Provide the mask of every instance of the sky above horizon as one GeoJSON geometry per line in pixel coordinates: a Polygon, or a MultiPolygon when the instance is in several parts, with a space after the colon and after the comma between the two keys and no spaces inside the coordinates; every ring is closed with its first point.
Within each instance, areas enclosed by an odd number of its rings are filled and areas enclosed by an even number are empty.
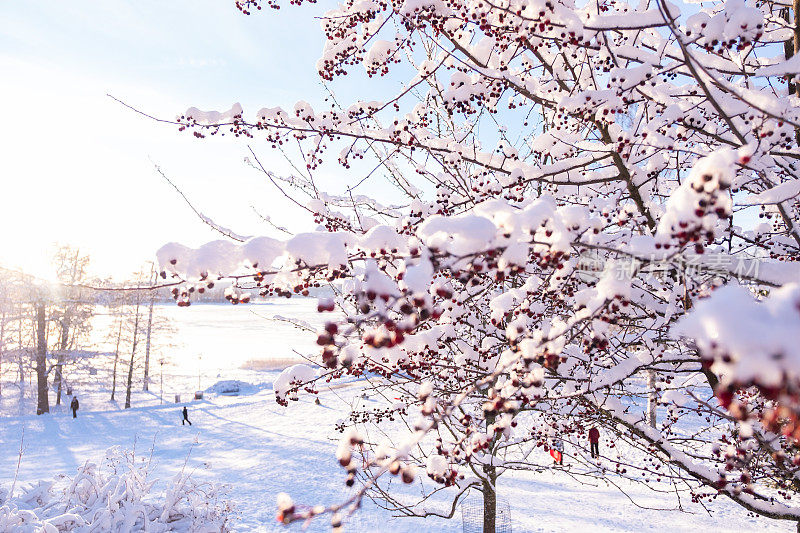
{"type": "MultiPolygon", "coordinates": [[[[143,117],[107,97],[107,93],[149,114],[171,119],[193,105],[203,109],[228,109],[233,102],[241,102],[246,111],[268,106],[292,106],[297,99],[320,101],[324,94],[314,68],[325,38],[313,16],[321,6],[288,7],[247,17],[239,13],[232,0],[123,1],[23,2],[0,1],[0,66],[4,79],[0,87],[6,123],[0,136],[0,203],[0,265],[22,269],[42,277],[50,276],[50,256],[56,244],[69,244],[90,255],[94,274],[122,279],[154,257],[156,249],[172,240],[194,246],[220,237],[198,219],[171,186],[154,170],[157,164],[200,210],[218,223],[244,235],[276,235],[250,207],[295,231],[313,229],[313,222],[283,201],[279,193],[243,160],[249,153],[246,143],[228,138],[201,141],[170,126],[143,117]]],[[[255,140],[252,145],[267,168],[288,172],[286,162],[255,140]]]]}

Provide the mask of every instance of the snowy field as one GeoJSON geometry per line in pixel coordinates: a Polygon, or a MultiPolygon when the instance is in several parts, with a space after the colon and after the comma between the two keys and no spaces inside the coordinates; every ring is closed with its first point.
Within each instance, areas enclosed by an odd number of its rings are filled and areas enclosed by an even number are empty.
{"type": "MultiPolygon", "coordinates": [[[[289,492],[298,503],[332,503],[347,496],[343,471],[333,459],[338,435],[333,427],[351,401],[359,401],[359,384],[321,391],[319,406],[308,396],[283,408],[275,403],[271,384],[278,371],[240,368],[252,359],[288,358],[294,345],[311,350],[313,339],[293,328],[268,331],[273,326],[252,312],[314,319],[312,301],[294,300],[287,304],[260,305],[248,307],[195,306],[179,318],[179,338],[185,344],[174,353],[187,359],[169,376],[170,391],[181,389],[186,400],[196,384],[198,363],[192,356],[201,350],[204,356],[200,373],[206,398],[188,403],[191,426],[180,426],[180,406],[170,402],[160,406],[158,394],[138,392],[133,397],[134,408],[125,411],[108,401],[108,391],[86,384],[80,394],[83,407],[75,421],[61,409],[48,416],[16,415],[6,410],[0,422],[0,486],[8,490],[15,473],[21,441],[24,449],[16,487],[60,473],[70,473],[87,460],[101,461],[107,448],[118,445],[147,455],[152,447],[156,478],[165,479],[180,471],[186,461],[200,479],[231,484],[230,498],[238,507],[237,531],[303,531],[300,523],[286,529],[275,521],[275,496],[280,492],[289,492]],[[233,378],[249,383],[236,395],[219,394],[214,382],[233,378]]],[[[651,492],[637,485],[622,485],[625,493],[601,482],[591,485],[578,484],[568,473],[551,471],[549,456],[543,453],[532,459],[543,466],[542,473],[506,474],[500,480],[499,495],[510,503],[514,531],[793,531],[792,524],[749,517],[745,511],[723,500],[712,506],[713,515],[683,498],[683,510],[655,510],[676,507],[676,498],[651,492]]],[[[367,500],[362,510],[346,525],[346,531],[369,532],[410,531],[462,531],[461,513],[457,510],[453,520],[396,518],[367,500]]],[[[308,528],[309,532],[330,530],[326,518],[320,518],[308,528]]],[[[429,509],[444,512],[447,500],[443,497],[429,503],[429,509]]],[[[419,491],[419,485],[405,489],[408,496],[419,491]]]]}

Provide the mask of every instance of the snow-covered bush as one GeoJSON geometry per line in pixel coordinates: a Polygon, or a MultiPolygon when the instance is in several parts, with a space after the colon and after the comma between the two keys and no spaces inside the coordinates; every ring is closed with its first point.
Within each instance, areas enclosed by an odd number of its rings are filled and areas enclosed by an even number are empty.
{"type": "MultiPolygon", "coordinates": [[[[279,403],[287,403],[303,390],[313,394],[316,382],[369,373],[375,396],[394,400],[377,409],[354,412],[349,425],[405,419],[408,430],[383,442],[347,432],[338,453],[349,485],[362,473],[363,484],[353,497],[327,508],[291,506],[281,519],[291,522],[330,512],[336,523],[357,509],[365,493],[393,473],[410,482],[420,470],[457,497],[468,485],[479,485],[491,503],[497,478],[509,469],[536,468],[530,453],[564,441],[576,476],[616,476],[645,483],[671,482],[697,502],[724,496],[760,515],[800,522],[800,509],[790,503],[800,487],[800,456],[790,418],[797,395],[795,356],[771,351],[794,344],[793,289],[775,290],[800,278],[799,132],[798,65],[792,29],[798,18],[784,3],[735,0],[706,2],[687,13],[668,1],[476,0],[347,0],[322,17],[325,49],[316,69],[329,83],[363,65],[366,77],[405,76],[399,92],[319,111],[303,100],[292,109],[266,108],[250,113],[237,104],[224,114],[188,109],[175,123],[197,137],[229,133],[287,151],[297,144],[298,174],[283,178],[252,161],[285,195],[304,207],[320,227],[285,239],[214,243],[195,249],[169,244],[158,253],[164,279],[181,305],[222,276],[235,281],[229,300],[245,302],[250,290],[287,296],[336,282],[338,298],[319,302],[320,313],[340,309],[346,319],[332,320],[319,335],[319,372],[293,370],[275,385],[279,403]],[[313,174],[328,160],[343,165],[353,178],[341,194],[322,192],[313,174]],[[589,457],[586,430],[597,425],[609,436],[601,464],[589,457]],[[388,178],[386,199],[358,194],[363,182],[381,172],[388,178]],[[766,301],[745,300],[745,291],[766,301]],[[742,368],[755,375],[739,380],[742,368]]],[[[257,0],[236,2],[247,14],[262,6],[257,0]]],[[[400,505],[404,514],[418,513],[412,506],[400,505]]]]}
{"type": "Polygon", "coordinates": [[[54,533],[62,531],[85,533],[92,531],[126,531],[214,533],[228,531],[233,511],[231,504],[225,499],[226,491],[224,486],[195,480],[189,471],[181,471],[162,488],[159,480],[150,478],[150,460],[116,448],[110,448],[103,464],[88,462],[79,467],[75,475],[58,475],[54,481],[40,481],[22,488],[22,493],[0,501],[0,531],[19,533],[54,533]]]}

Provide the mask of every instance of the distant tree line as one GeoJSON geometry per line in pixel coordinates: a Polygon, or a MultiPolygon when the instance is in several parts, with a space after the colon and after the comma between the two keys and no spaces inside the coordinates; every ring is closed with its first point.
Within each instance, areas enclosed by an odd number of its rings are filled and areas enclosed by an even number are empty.
{"type": "Polygon", "coordinates": [[[115,401],[118,387],[125,390],[124,408],[131,407],[131,394],[135,384],[141,383],[144,391],[148,391],[150,382],[150,366],[157,338],[161,349],[172,331],[167,319],[155,312],[155,303],[171,299],[167,291],[155,289],[155,273],[152,268],[136,273],[128,280],[120,282],[91,278],[88,272],[89,257],[73,247],[62,246],[53,254],[54,280],[46,282],[19,270],[0,268],[0,396],[9,386],[18,388],[20,402],[31,395],[36,398],[36,414],[50,413],[52,400],[57,407],[73,390],[73,385],[90,376],[110,389],[110,399],[115,401]],[[98,314],[108,314],[111,319],[104,325],[109,331],[93,331],[98,314]],[[27,383],[36,379],[35,391],[28,391],[27,383]]]}

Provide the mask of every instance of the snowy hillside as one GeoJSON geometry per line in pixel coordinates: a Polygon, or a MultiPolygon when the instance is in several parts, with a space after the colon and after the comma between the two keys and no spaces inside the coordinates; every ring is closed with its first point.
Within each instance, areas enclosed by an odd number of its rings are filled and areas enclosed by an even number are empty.
{"type": "MultiPolygon", "coordinates": [[[[180,405],[172,404],[140,408],[79,413],[77,420],[65,414],[0,418],[3,430],[0,434],[0,485],[7,491],[17,464],[19,444],[24,432],[24,449],[16,492],[31,481],[51,479],[57,473],[72,473],[87,460],[101,461],[107,448],[116,445],[146,454],[152,445],[156,479],[170,479],[183,468],[185,460],[197,479],[231,484],[230,496],[238,510],[237,531],[302,531],[300,523],[287,528],[276,522],[276,495],[288,491],[297,503],[332,503],[345,496],[344,473],[333,458],[338,437],[333,425],[342,416],[344,403],[360,396],[358,386],[321,391],[321,406],[306,396],[284,408],[277,405],[269,383],[276,373],[264,373],[265,384],[242,387],[240,395],[207,393],[203,401],[188,403],[191,426],[181,426],[180,405]]],[[[509,474],[501,478],[499,494],[510,502],[514,531],[642,531],[790,531],[790,524],[750,517],[738,507],[719,500],[710,516],[701,506],[682,501],[683,511],[658,509],[675,509],[675,497],[644,490],[637,486],[620,486],[627,494],[599,480],[595,485],[577,484],[567,472],[558,473],[550,470],[550,457],[542,451],[541,456],[531,458],[546,468],[540,473],[509,474]]],[[[369,501],[347,526],[346,531],[371,532],[462,531],[461,511],[457,510],[452,520],[395,518],[369,501]]],[[[329,531],[328,520],[321,518],[311,524],[308,531],[329,531]]],[[[429,509],[445,512],[445,498],[428,503],[429,509]]],[[[570,451],[567,446],[565,465],[569,464],[570,451]]]]}

